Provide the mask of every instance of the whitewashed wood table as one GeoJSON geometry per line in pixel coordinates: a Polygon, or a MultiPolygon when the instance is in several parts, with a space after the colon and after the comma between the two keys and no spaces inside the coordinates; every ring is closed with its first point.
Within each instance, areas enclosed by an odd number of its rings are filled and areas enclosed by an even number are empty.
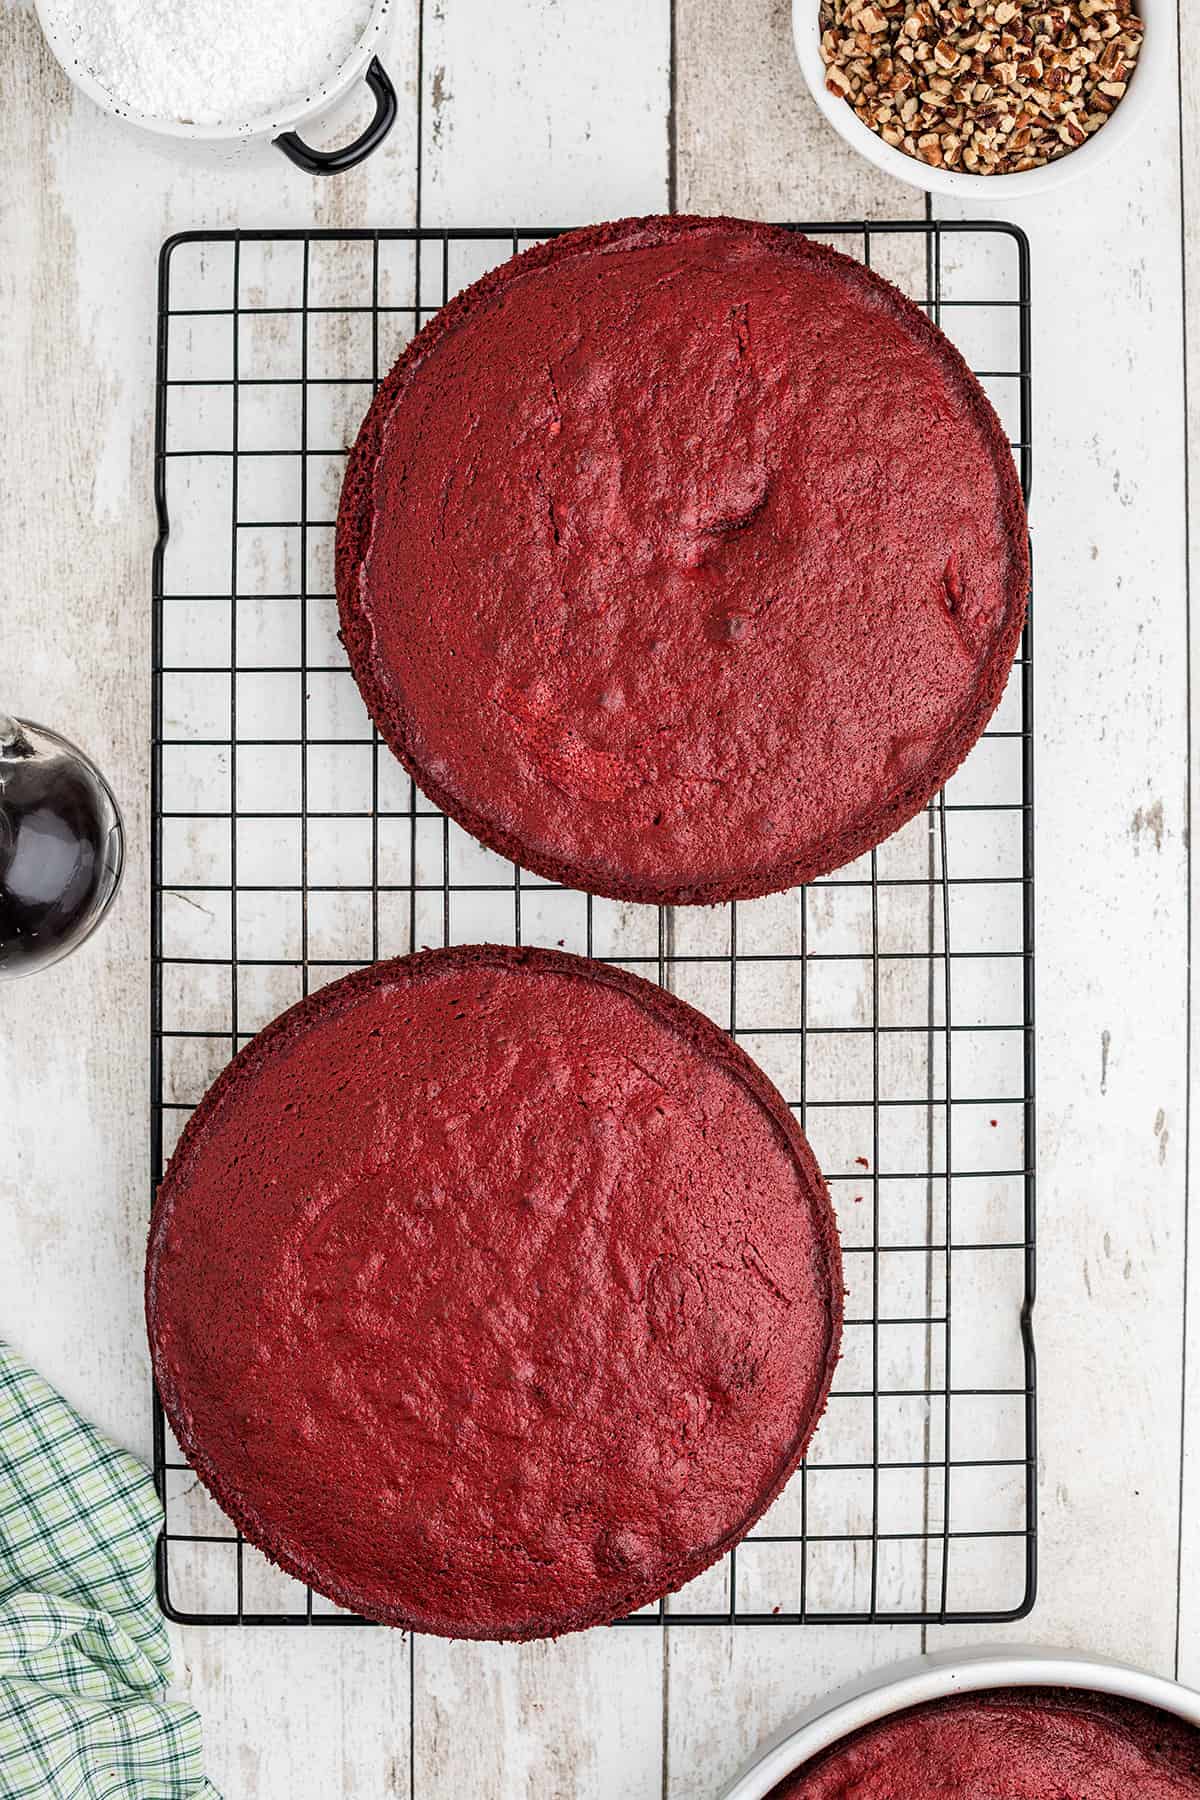
{"type": "MultiPolygon", "coordinates": [[[[1181,228],[1200,197],[1200,18],[1186,18],[1184,106],[1170,90],[1130,160],[1018,212],[1033,245],[1036,480],[1040,1208],[1041,1586],[1032,1618],[1006,1629],[820,1627],[598,1631],[547,1646],[473,1646],[374,1631],[190,1630],[175,1634],[181,1684],[204,1712],[210,1771],[230,1800],[246,1796],[507,1796],[704,1800],[764,1734],[827,1687],[866,1668],[973,1637],[1087,1647],[1200,1683],[1200,1459],[1198,1308],[1188,1311],[1189,669],[1185,348],[1200,392],[1200,335],[1184,314],[1185,274],[1200,288],[1200,254],[1181,228]]],[[[0,16],[0,141],[9,171],[0,210],[0,413],[4,424],[0,700],[79,739],[110,774],[127,810],[132,863],[120,906],[102,934],[63,967],[0,991],[0,1329],[119,1441],[149,1455],[149,1384],[139,1296],[147,1201],[149,629],[156,251],[165,235],[195,226],[564,224],[666,208],[809,220],[920,218],[923,197],[868,170],[821,123],[794,67],[785,0],[425,0],[407,13],[390,55],[402,116],[385,150],[354,175],[321,185],[268,158],[229,172],[177,161],[133,140],[72,92],[42,45],[29,0],[4,0],[0,16]]]]}

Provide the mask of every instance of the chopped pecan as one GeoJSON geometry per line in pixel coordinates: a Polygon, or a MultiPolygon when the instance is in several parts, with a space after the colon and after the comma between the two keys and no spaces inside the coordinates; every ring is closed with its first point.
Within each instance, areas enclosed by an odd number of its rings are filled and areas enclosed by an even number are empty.
{"type": "Polygon", "coordinates": [[[1029,169],[1068,153],[1101,128],[1125,93],[1140,50],[1145,25],[1128,0],[912,0],[820,0],[820,47],[829,90],[845,98],[867,125],[892,146],[931,165],[963,168],[982,175],[1029,169]]]}

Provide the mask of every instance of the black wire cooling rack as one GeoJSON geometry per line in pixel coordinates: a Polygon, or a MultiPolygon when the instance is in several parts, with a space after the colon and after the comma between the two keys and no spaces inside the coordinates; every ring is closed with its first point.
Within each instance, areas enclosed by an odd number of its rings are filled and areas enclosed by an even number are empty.
{"type": "MultiPolygon", "coordinates": [[[[160,537],[154,555],[151,1130],[155,1185],[187,1116],[224,1063],[284,1006],[362,962],[423,946],[483,940],[563,945],[652,976],[730,1028],[793,1103],[826,1171],[840,1218],[849,1291],[843,1361],[807,1462],[747,1541],[695,1584],[628,1623],[977,1622],[1020,1618],[1035,1599],[1036,1554],[1032,675],[1029,629],[1003,703],[973,755],[923,815],[858,863],[792,894],[717,908],[654,909],[607,902],[541,882],[484,850],[426,801],[372,731],[336,636],[331,544],[343,458],[380,377],[415,328],[462,285],[550,231],[187,232],[165,244],[160,261],[155,470],[160,537]]],[[[873,265],[914,297],[963,349],[1005,422],[1027,495],[1031,478],[1029,254],[1024,234],[1005,224],[929,222],[797,226],[873,265]]],[[[228,1624],[362,1624],[269,1565],[214,1505],[175,1445],[155,1398],[154,1473],[166,1510],[158,1562],[159,1601],[174,1620],[228,1624]]]]}

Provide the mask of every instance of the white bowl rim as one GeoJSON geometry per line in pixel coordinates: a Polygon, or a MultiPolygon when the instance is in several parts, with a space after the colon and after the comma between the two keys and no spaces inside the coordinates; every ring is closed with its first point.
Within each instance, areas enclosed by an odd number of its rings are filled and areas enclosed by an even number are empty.
{"type": "Polygon", "coordinates": [[[321,111],[339,101],[367,68],[389,19],[393,0],[374,0],[359,38],[336,72],[318,89],[298,101],[243,122],[207,126],[158,117],[121,106],[74,55],[72,45],[58,14],[58,0],[34,0],[35,11],[48,45],[72,82],[105,112],[136,127],[161,136],[202,143],[220,143],[275,134],[316,118],[321,111]]]}
{"type": "Polygon", "coordinates": [[[816,1754],[863,1727],[917,1705],[956,1694],[1011,1687],[1066,1687],[1134,1700],[1176,1716],[1200,1729],[1200,1693],[1173,1681],[1106,1658],[1066,1650],[1009,1647],[948,1652],[906,1661],[873,1673],[819,1701],[802,1716],[777,1732],[721,1793],[720,1800],[765,1800],[777,1783],[802,1769],[816,1754]]]}
{"type": "Polygon", "coordinates": [[[844,141],[887,174],[925,191],[961,197],[1020,197],[1047,192],[1092,170],[1130,137],[1148,111],[1166,65],[1170,48],[1164,14],[1155,0],[1139,0],[1139,10],[1146,26],[1142,48],[1126,93],[1102,128],[1075,150],[1037,169],[986,176],[931,167],[886,143],[858,118],[850,104],[825,88],[825,68],[820,56],[820,0],[792,0],[792,24],[796,54],[815,104],[844,141]],[[1150,23],[1157,11],[1158,24],[1150,23]]]}

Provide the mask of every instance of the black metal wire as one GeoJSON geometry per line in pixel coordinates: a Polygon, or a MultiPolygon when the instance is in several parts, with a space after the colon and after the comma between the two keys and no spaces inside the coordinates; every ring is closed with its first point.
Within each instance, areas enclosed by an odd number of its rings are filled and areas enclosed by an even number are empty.
{"type": "MultiPolygon", "coordinates": [[[[1021,727],[989,729],[987,739],[1020,743],[1020,798],[969,803],[938,796],[928,809],[928,865],[923,877],[882,873],[880,852],[870,853],[866,873],[816,882],[799,892],[798,948],[747,948],[737,905],[730,905],[728,947],[704,952],[680,946],[673,909],[659,908],[655,944],[605,957],[679,988],[691,971],[727,969],[729,1029],[742,1040],[799,1040],[798,1093],[787,1096],[807,1131],[814,1116],[865,1111],[870,1121],[871,1166],[828,1173],[835,1195],[859,1186],[871,1204],[867,1241],[846,1243],[847,1270],[867,1264],[868,1310],[848,1309],[847,1334],[869,1331],[868,1382],[836,1382],[830,1420],[814,1446],[839,1444],[833,1415],[845,1405],[869,1407],[869,1455],[811,1456],[798,1474],[799,1531],[774,1531],[769,1516],[747,1540],[743,1557],[766,1545],[787,1559],[772,1608],[731,1553],[723,1604],[692,1608],[678,1596],[623,1623],[637,1625],[1012,1621],[1028,1613],[1036,1593],[1035,1169],[1032,625],[1016,661],[1021,727]],[[1019,1332],[1024,1378],[1020,1386],[954,1385],[954,1259],[969,1255],[1020,1257],[1019,1332]],[[1023,1549],[1024,1588],[1010,1604],[955,1604],[954,1546],[983,1541],[1023,1549]],[[1020,888],[1021,946],[1000,951],[952,945],[953,897],[976,888],[1020,888]],[[988,1033],[1021,1034],[1023,1091],[986,1097],[955,1092],[955,1040],[988,1033]],[[980,874],[949,868],[950,818],[1009,812],[1020,820],[1020,867],[980,874]],[[988,1107],[1021,1109],[1023,1153],[1014,1167],[955,1167],[956,1114],[988,1107]],[[970,1470],[1023,1479],[1020,1525],[977,1531],[954,1526],[954,1478],[970,1470]],[[1012,1401],[1024,1419],[1020,1454],[971,1457],[953,1453],[955,1401],[1012,1401]],[[961,1019],[955,1016],[955,969],[1008,961],[1021,964],[1021,1018],[961,1019]],[[1022,1235],[955,1234],[954,1191],[997,1179],[1022,1183],[1022,1235]],[[809,1062],[819,1043],[832,1037],[869,1044],[870,1091],[814,1099],[809,1062]],[[860,892],[869,910],[869,950],[814,949],[810,898],[860,892]],[[818,1485],[837,1475],[867,1479],[869,1529],[819,1529],[814,1510],[818,1485]],[[813,975],[825,966],[853,973],[858,964],[870,1019],[813,1020],[813,975]],[[798,1015],[784,1024],[756,1020],[744,978],[768,966],[797,972],[798,1015]],[[925,1119],[925,1167],[882,1168],[884,1120],[904,1107],[925,1119]],[[885,948],[881,940],[883,900],[907,894],[926,903],[927,944],[918,950],[885,948]],[[913,965],[925,969],[925,1017],[902,1025],[881,1017],[885,971],[913,965]],[[924,1258],[924,1305],[885,1315],[880,1285],[884,1257],[924,1258]],[[886,1045],[902,1035],[924,1043],[925,1087],[901,1098],[881,1090],[886,1045]],[[882,1481],[901,1470],[924,1477],[921,1530],[889,1529],[882,1481]],[[885,1335],[897,1329],[923,1333],[923,1384],[917,1389],[888,1381],[885,1335]],[[897,1184],[917,1184],[924,1194],[925,1234],[889,1243],[883,1229],[897,1184]],[[880,1407],[888,1401],[911,1403],[923,1413],[908,1456],[886,1453],[880,1407]],[[920,1602],[896,1601],[887,1551],[910,1544],[920,1552],[920,1602]],[[838,1552],[847,1599],[835,1607],[817,1600],[818,1554],[838,1552]]],[[[362,386],[364,405],[381,378],[380,321],[398,315],[414,328],[434,309],[422,279],[436,268],[442,303],[451,293],[451,250],[478,243],[502,256],[554,231],[454,230],[184,232],[165,243],[159,263],[155,484],[158,537],[153,556],[150,1133],[153,1185],[161,1179],[169,1141],[200,1095],[169,1092],[168,1050],[220,1040],[234,1053],[245,1037],[238,990],[257,968],[296,971],[300,991],[356,961],[312,955],[311,899],[326,894],[365,896],[372,959],[383,950],[382,903],[407,897],[407,945],[455,941],[455,902],[475,895],[511,898],[513,942],[532,930],[528,910],[567,890],[521,879],[456,880],[450,824],[406,778],[406,805],[389,805],[381,791],[379,735],[327,738],[309,732],[309,677],[346,671],[311,654],[310,604],[331,599],[310,585],[310,534],[334,523],[310,513],[309,459],[346,453],[310,447],[310,394],[326,386],[362,386]],[[232,464],[228,592],[174,596],[166,587],[171,467],[197,454],[232,464]],[[299,608],[299,664],[242,665],[239,649],[240,532],[274,527],[297,533],[299,568],[295,592],[253,594],[256,601],[293,601],[299,608]],[[229,881],[182,882],[188,894],[228,897],[228,955],[173,955],[165,948],[164,899],[175,890],[165,862],[168,829],[221,821],[229,830],[229,881]],[[300,318],[299,375],[253,376],[253,385],[299,389],[299,445],[269,451],[239,445],[241,323],[249,317],[300,318]],[[370,886],[311,880],[311,828],[316,821],[370,818],[370,886]],[[168,736],[165,685],[171,678],[201,674],[229,681],[229,737],[168,736]],[[238,508],[240,470],[261,456],[300,456],[300,518],[243,521],[238,508]],[[238,730],[239,676],[300,676],[299,737],[241,736],[238,730]],[[267,819],[299,825],[300,881],[269,884],[239,880],[239,824],[267,819]],[[300,956],[252,956],[238,945],[239,898],[256,894],[299,895],[300,956]],[[180,743],[229,757],[229,807],[210,811],[167,806],[169,759],[180,743]],[[240,805],[238,752],[271,748],[299,753],[299,810],[264,811],[240,805]],[[310,805],[310,754],[336,746],[370,754],[369,808],[359,812],[310,805]],[[371,370],[348,379],[310,372],[312,321],[336,314],[368,316],[371,370]],[[175,395],[196,386],[230,392],[232,446],[197,451],[168,442],[175,395]],[[296,304],[261,306],[240,291],[244,246],[299,243],[302,279],[296,304]],[[311,299],[313,247],[340,243],[370,246],[369,300],[340,307],[311,299]],[[166,626],[171,607],[229,606],[228,661],[168,660],[166,626]],[[232,337],[228,373],[209,379],[171,373],[172,323],[227,317],[232,337]],[[221,1032],[166,1013],[167,975],[208,970],[228,975],[229,1021],[221,1032]],[[232,293],[218,306],[172,305],[173,261],[187,245],[211,256],[230,246],[232,293]],[[382,303],[381,249],[388,244],[412,245],[412,305],[382,303]],[[406,823],[408,880],[382,880],[381,825],[406,823]],[[421,866],[422,829],[436,831],[440,873],[431,879],[421,866]]],[[[878,245],[915,236],[925,241],[926,309],[937,323],[954,308],[1016,309],[1019,366],[976,373],[1017,383],[1019,427],[1012,444],[1027,498],[1032,480],[1030,258],[1024,234],[1008,224],[929,221],[790,226],[841,242],[870,264],[878,245]],[[965,299],[944,293],[942,244],[988,233],[1013,245],[1016,293],[965,299]]],[[[210,1533],[174,1529],[170,1481],[192,1476],[171,1445],[157,1394],[154,1403],[154,1480],[168,1508],[157,1560],[159,1600],[168,1616],[185,1623],[325,1625],[367,1622],[305,1601],[266,1612],[247,1606],[243,1540],[225,1520],[210,1533]],[[172,1556],[188,1546],[234,1554],[233,1604],[184,1603],[173,1586],[172,1556]]],[[[597,955],[597,902],[580,895],[585,952],[597,955]]]]}

